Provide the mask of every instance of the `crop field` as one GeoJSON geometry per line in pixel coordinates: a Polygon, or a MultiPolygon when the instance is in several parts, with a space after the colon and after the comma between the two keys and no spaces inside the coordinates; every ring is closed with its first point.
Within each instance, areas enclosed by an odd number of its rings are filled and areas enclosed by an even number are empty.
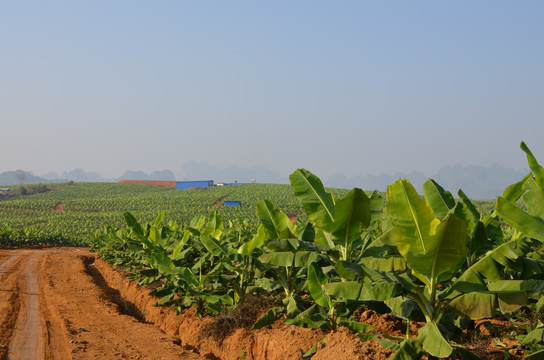
{"type": "MultiPolygon", "coordinates": [[[[388,186],[387,193],[325,189],[317,176],[301,168],[290,174],[290,185],[242,185],[180,191],[135,184],[65,184],[50,191],[0,202],[0,214],[5,224],[1,233],[3,246],[55,244],[89,244],[78,257],[99,287],[119,292],[124,300],[115,302],[134,316],[155,324],[179,339],[182,348],[205,358],[236,359],[368,359],[409,359],[430,358],[475,359],[540,359],[544,357],[544,263],[543,259],[544,225],[544,170],[523,142],[531,173],[510,186],[492,203],[475,204],[460,190],[455,197],[430,178],[423,186],[422,195],[406,180],[398,180],[388,186]],[[224,200],[241,200],[242,207],[222,207],[224,200]]],[[[54,257],[74,267],[73,252],[42,253],[38,251],[19,256],[55,266],[54,257]]],[[[48,271],[49,285],[64,282],[58,271],[48,271]]],[[[72,353],[81,354],[80,348],[71,348],[72,353]]]]}
{"type": "MultiPolygon", "coordinates": [[[[50,186],[36,185],[10,187],[12,193],[20,193],[23,187],[28,194],[37,189],[40,193],[16,197],[0,201],[0,235],[3,245],[42,245],[46,244],[85,245],[90,243],[94,231],[102,229],[106,226],[124,226],[123,212],[129,212],[141,221],[149,221],[155,218],[159,211],[164,211],[166,221],[174,221],[182,224],[187,223],[197,214],[208,214],[216,210],[227,220],[243,219],[248,227],[255,228],[258,221],[255,211],[255,207],[258,201],[264,198],[272,199],[285,213],[305,219],[302,204],[295,198],[289,185],[265,184],[256,184],[190,189],[184,191],[149,185],[109,183],[70,183],[50,186]],[[229,207],[222,205],[225,200],[241,201],[241,206],[229,207]]],[[[343,190],[334,190],[339,193],[348,192],[343,190]]]]}

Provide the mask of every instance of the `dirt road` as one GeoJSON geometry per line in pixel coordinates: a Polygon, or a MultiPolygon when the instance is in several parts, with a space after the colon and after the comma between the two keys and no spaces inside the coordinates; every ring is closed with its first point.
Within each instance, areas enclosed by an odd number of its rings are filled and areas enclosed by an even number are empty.
{"type": "Polygon", "coordinates": [[[94,254],[85,249],[77,248],[48,248],[38,249],[0,250],[0,359],[16,360],[21,359],[200,359],[198,355],[179,346],[179,340],[162,332],[158,327],[139,320],[136,311],[127,316],[121,312],[128,312],[119,305],[119,295],[115,290],[108,287],[94,267],[94,254]]]}

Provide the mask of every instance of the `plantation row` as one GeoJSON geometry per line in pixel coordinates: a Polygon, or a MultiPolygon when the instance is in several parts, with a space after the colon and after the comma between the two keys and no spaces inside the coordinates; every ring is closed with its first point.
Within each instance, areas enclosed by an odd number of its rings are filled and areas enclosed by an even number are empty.
{"type": "Polygon", "coordinates": [[[124,224],[123,212],[130,212],[140,221],[150,221],[156,217],[157,209],[163,209],[167,214],[167,220],[173,220],[180,223],[187,223],[197,214],[208,214],[214,211],[219,211],[224,219],[243,219],[250,228],[256,228],[258,221],[254,210],[257,202],[264,198],[270,198],[288,214],[303,214],[302,204],[294,197],[289,185],[258,184],[192,189],[183,191],[155,186],[135,184],[99,183],[71,183],[46,187],[43,185],[11,187],[11,193],[21,193],[21,188],[30,189],[24,192],[32,193],[35,188],[40,188],[41,193],[23,196],[11,200],[0,201],[0,242],[4,246],[45,245],[89,245],[93,232],[103,229],[104,225],[120,226],[124,224]],[[242,201],[242,207],[225,207],[217,203],[217,199],[242,201]]]}
{"type": "MultiPolygon", "coordinates": [[[[498,316],[513,320],[529,311],[535,314],[544,309],[544,263],[542,257],[542,243],[544,239],[544,170],[522,142],[532,172],[518,182],[508,187],[497,200],[492,214],[482,214],[461,190],[458,200],[432,180],[425,182],[422,198],[407,180],[398,180],[388,187],[386,197],[376,192],[368,194],[357,188],[343,194],[330,194],[316,176],[303,169],[296,170],[290,177],[292,191],[303,206],[307,217],[292,223],[284,207],[265,198],[256,204],[257,227],[253,228],[248,221],[231,219],[226,222],[221,212],[215,211],[208,216],[197,215],[183,225],[171,220],[166,222],[163,213],[154,220],[143,225],[129,211],[125,215],[127,228],[112,226],[97,234],[93,247],[104,259],[131,272],[140,284],[158,284],[153,293],[160,297],[159,305],[175,306],[179,311],[194,306],[197,315],[214,315],[234,308],[249,295],[265,294],[275,299],[276,306],[270,308],[253,326],[258,329],[282,317],[289,324],[310,328],[334,329],[340,326],[348,327],[363,340],[377,339],[385,347],[396,350],[391,359],[416,359],[424,355],[442,358],[452,355],[465,359],[478,358],[465,347],[461,334],[470,330],[474,320],[498,316]],[[386,334],[369,334],[370,326],[354,320],[353,313],[358,307],[386,305],[392,314],[407,321],[419,319],[425,322],[415,337],[395,338],[386,334]]],[[[544,324],[534,321],[528,329],[520,329],[517,347],[534,359],[544,356],[544,324]]],[[[303,356],[310,357],[317,350],[315,346],[303,356]]]]}

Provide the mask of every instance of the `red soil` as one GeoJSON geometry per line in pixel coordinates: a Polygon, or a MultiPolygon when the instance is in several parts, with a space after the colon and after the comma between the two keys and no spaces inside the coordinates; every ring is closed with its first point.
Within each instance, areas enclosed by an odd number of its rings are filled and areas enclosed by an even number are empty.
{"type": "Polygon", "coordinates": [[[222,204],[223,200],[229,196],[229,195],[230,194],[226,195],[217,199],[214,203],[213,206],[220,206],[222,204]]]}
{"type": "MultiPolygon", "coordinates": [[[[123,273],[114,269],[85,248],[46,248],[32,249],[0,250],[0,357],[50,359],[199,359],[302,359],[300,355],[324,338],[312,360],[341,359],[387,359],[393,352],[380,346],[376,340],[363,342],[346,328],[340,328],[334,332],[327,332],[317,329],[306,329],[287,325],[281,319],[268,327],[257,330],[238,328],[222,338],[210,337],[209,328],[217,318],[194,316],[194,309],[187,309],[176,317],[174,309],[151,306],[158,300],[148,294],[149,288],[138,286],[123,273]]],[[[509,335],[513,323],[497,320],[485,321],[475,323],[481,335],[469,348],[484,359],[503,359],[505,350],[515,359],[522,358],[522,353],[509,335]],[[492,344],[494,338],[503,342],[507,349],[492,344]]],[[[369,309],[355,314],[359,321],[376,326],[372,333],[382,333],[402,337],[406,332],[406,322],[387,314],[381,315],[369,309]]],[[[410,322],[410,336],[415,336],[423,323],[410,322]]]]}
{"type": "Polygon", "coordinates": [[[176,345],[177,339],[167,335],[152,325],[140,322],[132,316],[123,315],[114,300],[115,290],[102,287],[98,277],[93,277],[89,272],[85,260],[93,257],[88,250],[72,248],[37,249],[0,250],[0,322],[0,358],[21,359],[198,359],[199,356],[176,345]]]}

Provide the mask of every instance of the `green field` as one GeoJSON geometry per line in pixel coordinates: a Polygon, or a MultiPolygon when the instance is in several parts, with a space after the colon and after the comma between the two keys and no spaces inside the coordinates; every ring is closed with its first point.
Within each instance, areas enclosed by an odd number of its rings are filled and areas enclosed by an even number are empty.
{"type": "Polygon", "coordinates": [[[164,211],[166,221],[175,221],[182,224],[188,223],[192,217],[198,214],[208,215],[213,211],[219,211],[225,220],[244,219],[254,229],[258,221],[255,211],[256,202],[264,198],[272,199],[286,214],[295,215],[305,221],[305,216],[300,202],[295,198],[289,185],[263,184],[254,184],[179,190],[149,185],[110,183],[66,183],[68,184],[14,186],[10,187],[10,198],[0,201],[0,226],[3,245],[14,245],[19,242],[23,245],[52,244],[88,244],[92,233],[107,225],[114,226],[124,226],[123,212],[131,212],[139,221],[150,221],[159,213],[164,211]],[[242,206],[230,207],[221,205],[224,200],[241,200],[242,206]],[[58,205],[62,203],[62,212],[58,205]]]}
{"type": "MultiPolygon", "coordinates": [[[[263,199],[269,199],[285,213],[304,223],[307,219],[302,204],[294,195],[290,185],[268,184],[250,184],[182,190],[149,185],[118,183],[70,183],[65,184],[23,185],[10,186],[10,195],[0,195],[0,238],[3,246],[50,245],[88,245],[95,231],[103,229],[105,225],[120,227],[125,225],[123,214],[130,211],[141,222],[151,221],[161,212],[165,211],[165,220],[187,225],[195,215],[207,215],[218,210],[225,220],[244,219],[250,229],[255,230],[259,221],[256,212],[256,204],[263,199]],[[222,206],[225,200],[239,200],[243,204],[238,207],[222,206]]],[[[494,205],[494,201],[477,201],[475,205],[485,213],[491,211],[494,205]]],[[[326,189],[341,198],[349,191],[345,189],[326,189]]]]}

